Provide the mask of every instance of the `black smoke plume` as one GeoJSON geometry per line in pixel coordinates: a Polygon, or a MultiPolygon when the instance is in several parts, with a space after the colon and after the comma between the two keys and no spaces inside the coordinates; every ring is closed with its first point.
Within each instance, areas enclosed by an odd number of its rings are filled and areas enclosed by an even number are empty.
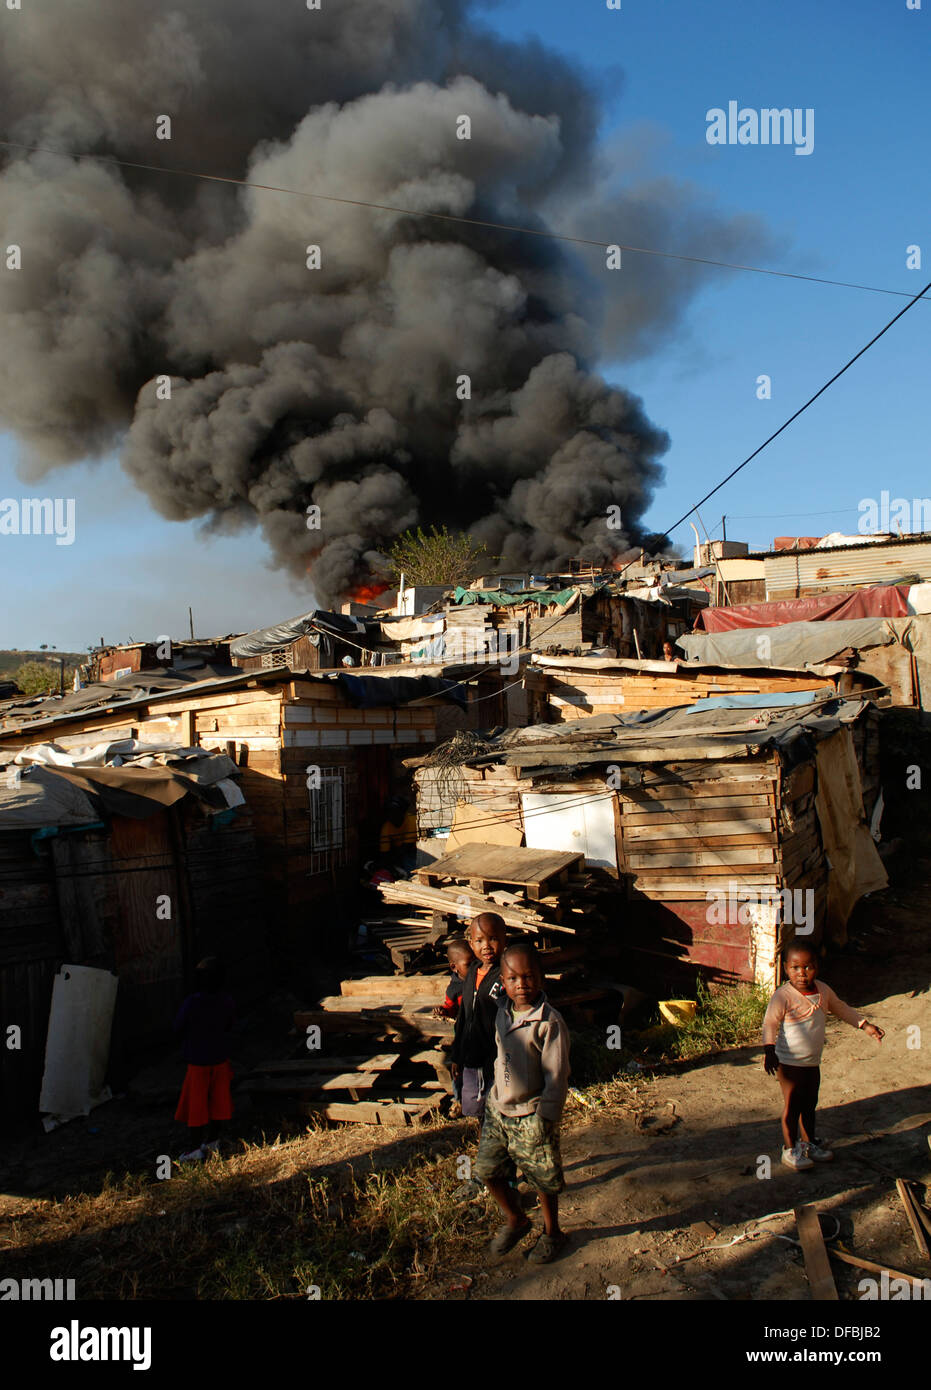
{"type": "Polygon", "coordinates": [[[578,557],[603,561],[637,543],[668,441],[634,398],[593,374],[592,363],[642,352],[677,325],[701,274],[626,256],[621,272],[607,271],[604,252],[521,234],[128,168],[113,159],[204,172],[315,193],[624,242],[701,240],[744,251],[761,235],[752,225],[719,217],[684,188],[614,181],[596,139],[598,95],[578,71],[534,42],[515,47],[480,30],[463,0],[327,0],[315,11],[294,0],[198,0],[185,7],[114,0],[46,0],[3,13],[0,87],[2,138],[96,159],[5,149],[0,177],[0,220],[5,244],[20,245],[23,268],[0,273],[3,344],[0,417],[18,435],[27,474],[118,448],[126,470],[163,516],[227,528],[258,522],[277,562],[311,579],[321,599],[334,599],[366,579],[393,537],[415,522],[468,528],[504,566],[538,569],[578,557]],[[622,530],[605,523],[609,506],[621,507],[622,530]],[[156,139],[157,121],[168,115],[172,138],[156,139]],[[321,268],[307,269],[310,245],[321,248],[321,268]],[[471,140],[456,138],[462,115],[471,121],[471,140]],[[171,399],[157,398],[160,377],[171,378],[171,399]],[[308,528],[308,506],[320,507],[320,529],[308,528]],[[471,400],[456,392],[462,376],[471,378],[471,400]]]}

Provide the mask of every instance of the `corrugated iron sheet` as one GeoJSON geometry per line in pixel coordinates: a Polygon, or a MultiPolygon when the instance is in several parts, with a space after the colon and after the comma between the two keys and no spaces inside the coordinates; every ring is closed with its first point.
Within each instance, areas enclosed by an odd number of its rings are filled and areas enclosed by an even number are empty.
{"type": "Polygon", "coordinates": [[[868,545],[837,550],[825,549],[766,556],[764,560],[767,601],[831,588],[890,581],[913,575],[923,580],[931,579],[931,540],[920,544],[908,543],[876,546],[868,545]]]}

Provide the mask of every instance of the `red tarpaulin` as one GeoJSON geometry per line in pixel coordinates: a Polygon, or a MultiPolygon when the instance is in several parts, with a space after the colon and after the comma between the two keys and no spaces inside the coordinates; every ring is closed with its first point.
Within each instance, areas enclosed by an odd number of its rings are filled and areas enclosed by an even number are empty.
{"type": "Polygon", "coordinates": [[[849,593],[834,593],[807,596],[803,598],[724,607],[711,607],[701,610],[696,620],[694,631],[718,632],[744,628],[777,626],[793,622],[824,620],[845,620],[875,617],[901,617],[908,615],[907,596],[910,585],[870,586],[849,593]]]}

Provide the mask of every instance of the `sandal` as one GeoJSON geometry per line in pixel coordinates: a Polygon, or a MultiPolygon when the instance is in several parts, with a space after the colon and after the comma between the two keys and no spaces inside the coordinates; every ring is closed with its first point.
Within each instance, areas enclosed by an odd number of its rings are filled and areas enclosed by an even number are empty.
{"type": "Polygon", "coordinates": [[[499,1228],[489,1246],[489,1254],[501,1256],[509,1252],[532,1228],[532,1223],[528,1220],[521,1225],[515,1228],[506,1225],[499,1228]]]}
{"type": "Polygon", "coordinates": [[[550,1263],[562,1249],[565,1244],[566,1238],[562,1232],[552,1236],[544,1231],[526,1257],[530,1263],[550,1263]]]}

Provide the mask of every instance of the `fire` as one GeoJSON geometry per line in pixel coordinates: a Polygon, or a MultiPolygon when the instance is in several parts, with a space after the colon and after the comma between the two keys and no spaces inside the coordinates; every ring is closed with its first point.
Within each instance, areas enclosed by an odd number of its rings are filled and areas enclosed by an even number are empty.
{"type": "Polygon", "coordinates": [[[359,603],[365,603],[375,599],[391,587],[388,582],[372,582],[358,586],[347,594],[347,600],[359,603]]]}

